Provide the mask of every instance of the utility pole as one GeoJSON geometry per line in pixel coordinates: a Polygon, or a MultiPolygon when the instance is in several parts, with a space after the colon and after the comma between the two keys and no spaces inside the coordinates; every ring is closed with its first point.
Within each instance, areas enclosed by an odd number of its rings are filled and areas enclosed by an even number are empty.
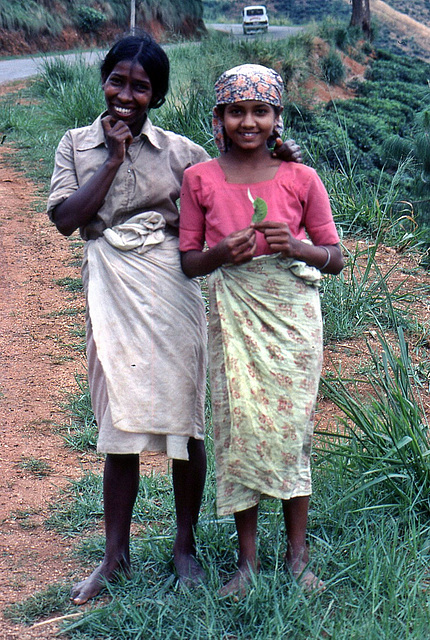
{"type": "Polygon", "coordinates": [[[136,2],[135,0],[131,0],[131,4],[130,21],[130,31],[133,33],[135,29],[136,23],[135,25],[136,19],[136,2]]]}

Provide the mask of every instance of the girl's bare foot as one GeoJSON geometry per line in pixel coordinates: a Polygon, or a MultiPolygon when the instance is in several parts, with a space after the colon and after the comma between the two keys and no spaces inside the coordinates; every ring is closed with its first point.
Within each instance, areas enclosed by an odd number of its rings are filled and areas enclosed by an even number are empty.
{"type": "Polygon", "coordinates": [[[121,564],[116,564],[114,569],[109,569],[104,561],[91,574],[90,576],[82,581],[77,583],[72,587],[70,597],[71,601],[76,605],[82,605],[99,594],[102,590],[107,582],[111,582],[119,571],[128,578],[130,574],[130,570],[129,566],[123,563],[121,564]]]}
{"type": "Polygon", "coordinates": [[[244,571],[238,570],[234,575],[232,579],[227,582],[219,591],[219,595],[223,598],[231,596],[237,601],[243,599],[246,595],[252,582],[251,573],[250,571],[244,571]]]}
{"type": "Polygon", "coordinates": [[[248,562],[243,565],[240,565],[238,571],[234,574],[233,578],[226,583],[219,591],[220,597],[226,597],[233,596],[236,601],[243,599],[246,595],[252,583],[253,576],[258,573],[260,566],[260,562],[258,561],[252,564],[248,562]]]}
{"type": "Polygon", "coordinates": [[[196,586],[206,581],[206,575],[203,569],[196,559],[194,555],[190,554],[174,552],[174,564],[180,583],[189,588],[196,586]]]}
{"type": "Polygon", "coordinates": [[[307,563],[301,560],[290,563],[286,563],[297,583],[305,592],[309,593],[321,591],[325,591],[325,585],[324,581],[320,579],[307,567],[307,563]]]}
{"type": "Polygon", "coordinates": [[[309,569],[305,569],[296,579],[298,584],[303,590],[308,593],[315,592],[321,592],[325,590],[325,585],[324,581],[319,578],[309,569]]]}

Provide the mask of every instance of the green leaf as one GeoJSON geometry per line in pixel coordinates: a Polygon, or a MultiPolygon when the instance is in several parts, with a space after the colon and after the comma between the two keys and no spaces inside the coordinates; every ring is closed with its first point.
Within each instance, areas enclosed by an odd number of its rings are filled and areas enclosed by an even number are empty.
{"type": "Polygon", "coordinates": [[[267,215],[268,211],[268,206],[264,199],[257,197],[253,203],[254,213],[252,217],[252,223],[258,223],[263,221],[267,215]]]}

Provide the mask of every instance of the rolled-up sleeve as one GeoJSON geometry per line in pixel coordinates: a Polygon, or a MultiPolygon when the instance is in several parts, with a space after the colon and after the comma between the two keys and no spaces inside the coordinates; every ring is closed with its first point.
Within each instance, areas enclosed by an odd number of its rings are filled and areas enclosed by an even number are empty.
{"type": "Polygon", "coordinates": [[[333,218],[328,194],[322,181],[316,172],[312,168],[311,173],[311,179],[307,181],[301,196],[303,202],[304,212],[304,225],[310,238],[315,245],[338,244],[339,238],[333,218]]]}
{"type": "Polygon", "coordinates": [[[51,220],[53,220],[53,214],[55,207],[65,200],[79,188],[78,180],[75,167],[75,163],[73,141],[69,130],[61,140],[57,148],[55,156],[55,165],[51,181],[50,192],[47,205],[47,212],[51,220]]]}

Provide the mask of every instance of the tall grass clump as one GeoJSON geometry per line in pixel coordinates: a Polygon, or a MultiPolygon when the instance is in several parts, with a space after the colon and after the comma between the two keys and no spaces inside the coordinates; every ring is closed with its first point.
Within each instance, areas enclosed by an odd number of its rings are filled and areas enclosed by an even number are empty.
{"type": "Polygon", "coordinates": [[[171,65],[171,86],[164,105],[159,109],[153,111],[150,116],[154,123],[164,128],[186,136],[206,148],[209,153],[215,153],[215,147],[212,140],[211,114],[214,102],[212,77],[205,66],[206,59],[200,60],[197,54],[198,47],[183,45],[169,54],[171,65]]]}
{"type": "Polygon", "coordinates": [[[326,457],[342,457],[345,462],[344,471],[352,480],[347,496],[366,494],[372,489],[379,491],[379,500],[368,507],[374,509],[394,505],[399,509],[410,511],[417,514],[430,514],[430,454],[429,427],[420,393],[425,380],[421,380],[412,362],[403,330],[399,328],[397,332],[397,344],[391,345],[381,332],[378,336],[380,350],[368,344],[373,369],[363,378],[345,380],[339,376],[335,380],[322,379],[322,388],[324,393],[342,412],[338,419],[341,430],[337,438],[331,433],[325,434],[328,453],[326,457]]]}
{"type": "Polygon", "coordinates": [[[377,242],[363,249],[357,244],[354,251],[349,253],[344,246],[343,251],[347,259],[345,269],[337,276],[328,276],[323,279],[322,288],[322,310],[324,322],[324,336],[326,342],[351,338],[360,334],[371,326],[377,325],[387,330],[402,326],[409,329],[413,313],[413,304],[416,293],[407,286],[407,280],[391,286],[390,278],[399,266],[395,264],[383,273],[377,264],[376,253],[380,243],[377,242]]]}
{"type": "Polygon", "coordinates": [[[312,50],[313,37],[311,33],[304,32],[284,40],[239,40],[220,32],[210,32],[208,36],[197,46],[178,49],[178,51],[169,53],[172,63],[172,79],[182,74],[181,68],[184,63],[186,69],[192,68],[194,73],[206,78],[209,85],[213,86],[216,80],[223,71],[237,65],[245,63],[254,63],[275,68],[282,76],[285,63],[289,69],[284,79],[287,83],[291,73],[304,72],[305,67],[309,73],[310,64],[309,57],[312,50]],[[287,62],[293,59],[295,63],[295,68],[287,62]],[[175,65],[175,57],[179,64],[175,65]]]}
{"type": "Polygon", "coordinates": [[[61,16],[56,11],[51,11],[49,6],[44,6],[44,3],[28,0],[24,2],[21,0],[0,0],[0,28],[10,31],[21,30],[27,35],[44,34],[58,35],[61,31],[63,24],[61,16]]]}
{"type": "Polygon", "coordinates": [[[359,27],[353,26],[349,26],[347,22],[329,16],[317,25],[317,32],[319,36],[341,50],[347,52],[351,47],[355,47],[362,38],[362,31],[359,27]]]}
{"type": "Polygon", "coordinates": [[[52,125],[51,119],[47,112],[32,100],[34,94],[29,90],[7,95],[0,103],[0,140],[6,143],[4,149],[4,157],[10,165],[26,173],[27,177],[33,180],[35,185],[35,195],[41,195],[46,199],[46,188],[49,183],[52,171],[55,148],[59,141],[58,133],[52,125]],[[24,106],[21,102],[23,100],[31,103],[24,106]],[[9,151],[12,146],[14,148],[13,152],[9,151]]]}
{"type": "Polygon", "coordinates": [[[412,202],[405,199],[404,190],[412,159],[406,159],[389,178],[383,169],[376,172],[372,171],[370,176],[360,168],[354,155],[354,146],[349,137],[347,129],[342,127],[340,122],[336,130],[337,145],[328,150],[322,145],[320,140],[314,140],[304,147],[304,152],[311,160],[312,164],[321,167],[320,172],[330,197],[334,219],[343,235],[383,241],[386,245],[398,247],[399,251],[422,248],[425,238],[425,233],[418,223],[412,202]],[[332,165],[334,169],[327,170],[327,165],[332,165]]]}
{"type": "Polygon", "coordinates": [[[321,66],[324,77],[329,84],[341,84],[345,77],[346,71],[341,58],[338,52],[334,49],[330,49],[329,53],[321,59],[321,66]]]}
{"type": "Polygon", "coordinates": [[[43,62],[41,74],[37,84],[37,89],[43,96],[46,102],[46,107],[56,124],[68,128],[84,126],[91,124],[104,108],[104,99],[101,84],[99,67],[89,64],[82,57],[72,64],[65,58],[57,57],[53,59],[47,57],[43,62]]]}

